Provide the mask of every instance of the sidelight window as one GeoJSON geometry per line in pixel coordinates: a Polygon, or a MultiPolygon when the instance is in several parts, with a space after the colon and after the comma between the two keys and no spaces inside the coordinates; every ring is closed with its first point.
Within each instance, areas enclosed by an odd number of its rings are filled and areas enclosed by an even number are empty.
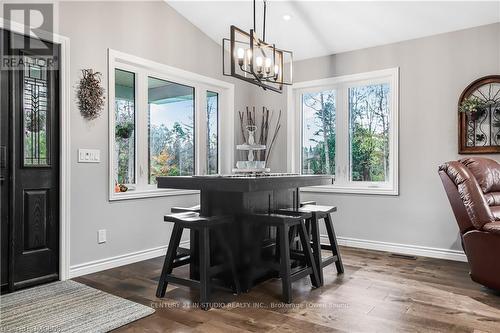
{"type": "Polygon", "coordinates": [[[207,107],[206,108],[207,114],[206,112],[207,133],[206,142],[207,174],[214,174],[218,173],[218,139],[219,97],[218,93],[210,91],[207,91],[206,102],[207,107]]]}
{"type": "Polygon", "coordinates": [[[131,184],[135,183],[135,144],[136,140],[135,135],[136,131],[135,102],[135,74],[131,72],[117,69],[115,72],[115,137],[114,162],[115,168],[114,175],[115,183],[122,184],[131,184]]]}

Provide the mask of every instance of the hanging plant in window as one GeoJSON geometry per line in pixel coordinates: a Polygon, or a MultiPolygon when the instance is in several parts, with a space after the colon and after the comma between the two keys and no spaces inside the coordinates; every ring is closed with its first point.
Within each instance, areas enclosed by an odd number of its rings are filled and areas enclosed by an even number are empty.
{"type": "Polygon", "coordinates": [[[121,123],[118,123],[116,126],[115,132],[117,137],[124,139],[126,139],[130,138],[133,132],[134,128],[134,124],[131,122],[125,122],[121,123]]]}
{"type": "Polygon", "coordinates": [[[95,72],[91,69],[82,69],[82,77],[80,80],[77,91],[78,106],[81,114],[85,119],[90,120],[96,119],[100,114],[104,106],[105,97],[104,94],[105,91],[101,84],[101,72],[95,72]]]}

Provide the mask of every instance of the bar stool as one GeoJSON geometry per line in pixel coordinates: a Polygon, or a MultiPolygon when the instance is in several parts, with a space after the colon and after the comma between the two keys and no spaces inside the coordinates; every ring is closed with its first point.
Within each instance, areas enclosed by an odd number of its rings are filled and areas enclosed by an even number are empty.
{"type": "Polygon", "coordinates": [[[305,205],[297,209],[291,208],[278,210],[277,213],[304,216],[312,215],[306,220],[308,234],[312,234],[312,246],[313,254],[318,270],[318,274],[321,286],[324,283],[323,268],[333,263],[335,263],[338,274],[344,274],[344,269],[331,217],[331,214],[337,210],[335,206],[309,205],[305,205]],[[324,221],[328,236],[330,245],[322,245],[321,242],[319,232],[319,223],[320,219],[324,221]],[[322,259],[321,248],[332,250],[332,256],[322,259]]]}
{"type": "MultiPolygon", "coordinates": [[[[268,262],[263,264],[278,272],[282,282],[282,296],[283,302],[292,303],[292,294],[291,283],[309,275],[313,286],[320,287],[318,272],[312,253],[310,240],[305,228],[305,216],[295,215],[297,216],[278,214],[253,214],[244,216],[245,220],[262,228],[264,226],[277,228],[277,251],[279,251],[280,262],[268,262]],[[303,258],[305,262],[305,267],[302,267],[292,273],[292,268],[290,246],[288,235],[291,227],[297,227],[303,249],[303,258]]],[[[253,256],[252,268],[258,266],[253,256]]],[[[306,218],[313,217],[310,213],[306,218]]]]}
{"type": "Polygon", "coordinates": [[[240,287],[235,264],[231,249],[223,235],[221,228],[231,223],[233,218],[229,216],[224,216],[202,217],[197,213],[187,212],[166,215],[163,221],[175,223],[173,229],[163,267],[156,292],[156,296],[160,298],[164,297],[169,282],[186,286],[199,288],[200,292],[200,303],[202,309],[209,310],[210,303],[211,278],[227,269],[229,267],[232,273],[235,293],[240,293],[240,287]],[[197,230],[199,234],[199,269],[200,277],[199,281],[187,278],[181,278],[172,274],[174,259],[180,243],[182,232],[184,228],[197,230]],[[210,257],[210,233],[211,231],[223,249],[224,253],[227,258],[227,262],[216,266],[211,266],[210,257]]]}
{"type": "MultiPolygon", "coordinates": [[[[190,263],[191,257],[191,250],[186,248],[180,247],[179,246],[176,252],[174,261],[173,266],[174,268],[177,267],[190,263]]],[[[196,206],[188,207],[172,207],[171,209],[171,213],[175,213],[190,212],[200,213],[201,207],[200,205],[194,205],[196,206]]]]}

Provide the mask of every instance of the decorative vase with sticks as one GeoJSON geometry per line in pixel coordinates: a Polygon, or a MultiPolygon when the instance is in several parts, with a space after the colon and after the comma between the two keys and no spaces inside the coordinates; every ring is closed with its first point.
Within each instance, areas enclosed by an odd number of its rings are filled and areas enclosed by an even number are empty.
{"type": "Polygon", "coordinates": [[[279,111],[273,133],[270,133],[270,125],[273,119],[273,112],[265,107],[262,108],[262,112],[260,116],[260,123],[256,124],[258,119],[254,106],[251,112],[248,106],[245,112],[239,112],[241,135],[243,143],[242,145],[237,145],[237,150],[248,150],[248,154],[247,161],[238,161],[236,172],[239,169],[245,169],[254,172],[265,171],[269,171],[268,166],[273,146],[277,138],[281,125],[281,110],[279,111]],[[257,161],[255,161],[254,150],[257,150],[257,161]],[[257,142],[256,135],[258,131],[259,133],[257,142]]]}

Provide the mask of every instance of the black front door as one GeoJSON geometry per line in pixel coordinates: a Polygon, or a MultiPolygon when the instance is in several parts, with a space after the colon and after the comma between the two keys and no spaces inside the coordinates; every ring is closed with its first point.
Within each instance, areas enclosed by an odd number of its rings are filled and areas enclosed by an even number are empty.
{"type": "Polygon", "coordinates": [[[1,140],[2,162],[1,203],[0,209],[2,220],[2,286],[7,281],[8,291],[58,279],[59,265],[59,71],[53,67],[46,55],[39,54],[31,48],[14,48],[10,45],[31,45],[41,41],[3,31],[3,44],[13,58],[21,60],[21,64],[15,69],[1,70],[1,140]],[[4,277],[4,268],[8,269],[4,277]]]}

